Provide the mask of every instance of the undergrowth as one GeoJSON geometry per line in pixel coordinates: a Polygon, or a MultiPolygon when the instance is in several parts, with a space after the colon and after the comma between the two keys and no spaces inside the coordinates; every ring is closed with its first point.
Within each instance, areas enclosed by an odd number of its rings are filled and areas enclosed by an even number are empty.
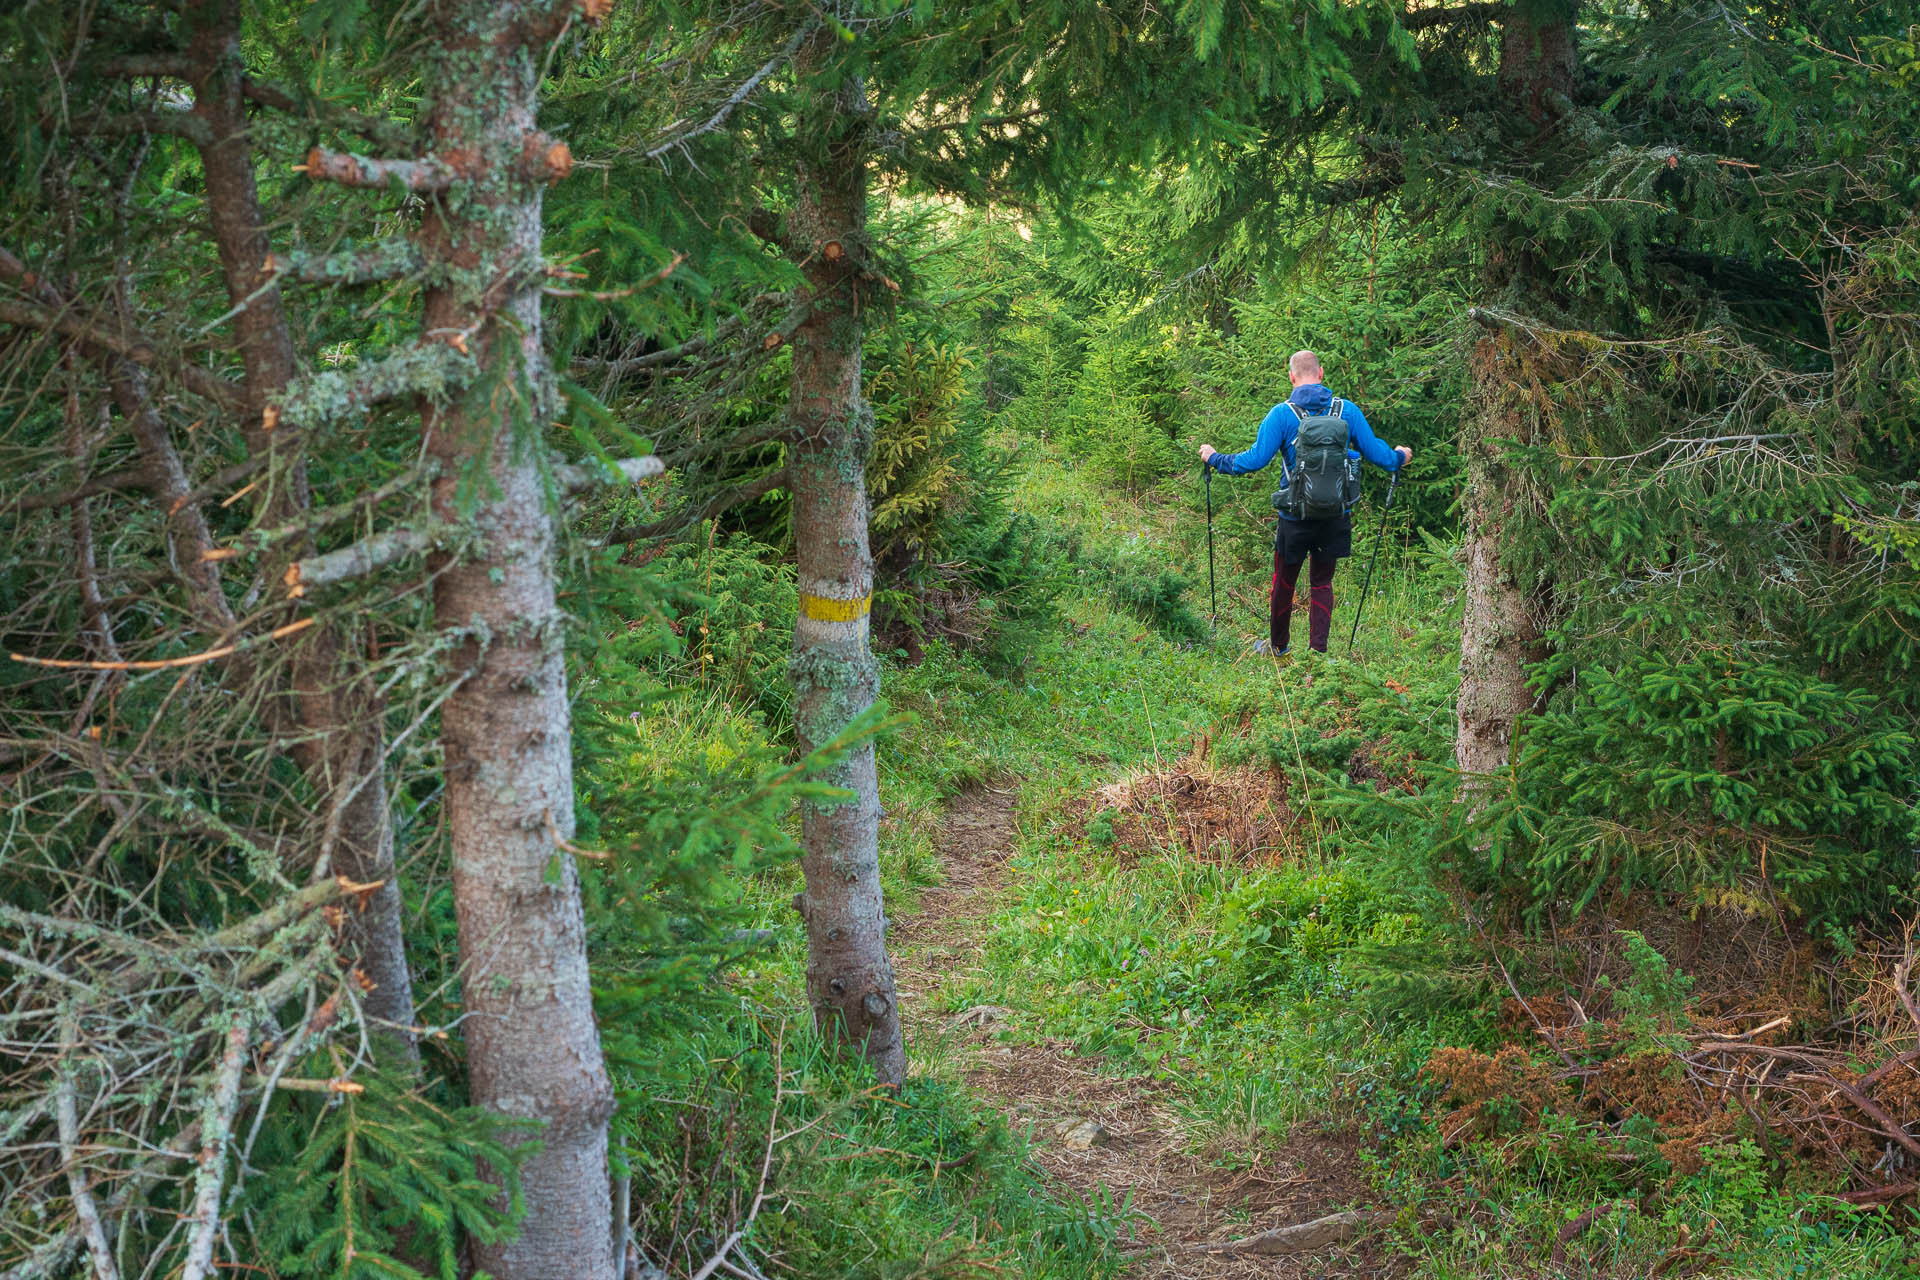
{"type": "MultiPolygon", "coordinates": [[[[928,634],[916,662],[890,656],[882,696],[910,720],[882,742],[883,880],[896,917],[940,874],[933,844],[943,804],[972,784],[1018,785],[1021,838],[978,965],[942,986],[940,1015],[987,1003],[1012,1010],[993,1032],[1010,1049],[1043,1039],[1109,1074],[1158,1078],[1200,1158],[1225,1169],[1251,1166],[1303,1120],[1360,1131],[1405,1274],[1466,1279],[1544,1274],[1913,1275],[1908,1209],[1838,1204],[1831,1170],[1770,1152],[1743,1117],[1659,1111],[1660,1088],[1615,1092],[1621,1115],[1580,1102],[1561,1061],[1658,1080],[1721,1006],[1669,957],[1694,898],[1604,900],[1578,939],[1527,931],[1524,899],[1462,888],[1486,867],[1462,860],[1450,765],[1457,658],[1459,568],[1446,542],[1388,540],[1354,649],[1344,646],[1360,572],[1350,561],[1336,582],[1335,654],[1251,658],[1245,642],[1264,630],[1264,574],[1248,580],[1249,554],[1221,558],[1221,614],[1207,621],[1201,494],[1172,479],[1117,499],[1098,478],[1036,457],[1009,501],[1078,571],[1050,589],[1048,622],[1023,634],[1015,661],[928,634]],[[1592,956],[1588,1039],[1551,1044],[1515,993],[1565,987],[1568,957],[1592,956]],[[1604,923],[1637,911],[1649,921],[1643,934],[1604,923]]],[[[804,938],[790,910],[799,869],[768,827],[751,853],[704,881],[601,882],[602,913],[657,903],[649,928],[602,926],[603,1019],[623,1098],[616,1139],[650,1257],[694,1266],[765,1192],[749,1251],[808,1275],[1117,1275],[1132,1211],[1087,1204],[1040,1180],[1019,1135],[973,1097],[937,1045],[913,1044],[916,1083],[892,1100],[822,1054],[803,1009],[804,938]],[[702,1013],[666,1024],[644,975],[676,946],[675,989],[703,991],[702,1013]]],[[[603,723],[632,738],[586,774],[596,796],[762,774],[777,754],[779,708],[761,700],[754,662],[770,663],[781,636],[715,641],[711,621],[729,607],[744,621],[790,585],[702,548],[712,606],[684,606],[664,627],[666,651],[588,691],[603,723]],[[671,713],[628,719],[635,690],[657,699],[678,682],[671,713]],[[766,656],[728,657],[729,642],[766,656]]]]}

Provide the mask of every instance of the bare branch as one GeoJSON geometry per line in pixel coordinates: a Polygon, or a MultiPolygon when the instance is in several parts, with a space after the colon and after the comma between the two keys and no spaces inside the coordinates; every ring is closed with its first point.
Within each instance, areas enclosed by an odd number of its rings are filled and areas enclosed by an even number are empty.
{"type": "Polygon", "coordinates": [[[395,349],[382,356],[345,369],[317,372],[292,385],[279,403],[268,411],[267,429],[286,424],[307,428],[362,414],[380,403],[413,396],[444,397],[456,390],[473,373],[473,362],[458,334],[452,342],[425,338],[395,349]]]}
{"type": "Polygon", "coordinates": [[[316,147],[310,149],[303,163],[293,170],[317,181],[329,181],[352,188],[382,189],[396,183],[407,190],[420,193],[444,192],[463,176],[453,165],[438,157],[430,156],[416,160],[398,160],[378,159],[316,147]]]}
{"type": "Polygon", "coordinates": [[[147,471],[142,467],[130,467],[92,478],[69,490],[52,494],[36,494],[23,492],[12,495],[9,505],[17,512],[33,511],[79,503],[99,494],[144,487],[147,481],[147,471]]]}
{"type": "Polygon", "coordinates": [[[437,464],[429,461],[408,469],[372,490],[325,508],[306,510],[294,519],[273,528],[250,530],[214,554],[223,557],[258,550],[295,538],[308,537],[319,530],[368,513],[381,504],[437,473],[437,464]]]}
{"type": "Polygon", "coordinates": [[[1483,2],[1469,3],[1447,8],[1417,9],[1401,16],[1402,26],[1409,31],[1416,32],[1439,27],[1471,24],[1486,25],[1503,18],[1509,12],[1509,5],[1502,0],[1483,0],[1483,2]]]}
{"type": "Polygon", "coordinates": [[[425,259],[418,246],[410,241],[396,240],[320,253],[296,250],[284,256],[269,256],[264,265],[280,277],[308,283],[331,285],[357,285],[403,278],[420,274],[425,269],[425,259]]]}
{"type": "Polygon", "coordinates": [[[939,133],[974,130],[978,131],[1015,126],[1047,114],[1049,108],[1036,107],[1014,114],[985,117],[971,117],[935,123],[905,133],[904,138],[908,140],[922,140],[939,133]]]}
{"type": "Polygon", "coordinates": [[[570,495],[608,484],[623,483],[636,484],[643,480],[661,475],[666,468],[660,458],[652,456],[614,460],[609,464],[595,462],[579,464],[561,464],[555,468],[555,475],[563,492],[570,495]],[[614,474],[606,474],[610,464],[614,474]]]}
{"type": "Polygon", "coordinates": [[[428,530],[400,529],[383,532],[336,550],[296,561],[287,570],[283,584],[289,597],[301,597],[308,589],[365,577],[405,557],[431,550],[438,539],[428,530]]]}
{"type": "MultiPolygon", "coordinates": [[[[61,1159],[75,1212],[85,1238],[95,1280],[118,1280],[118,1273],[97,1206],[91,1192],[86,1171],[78,1159],[79,1133],[71,1057],[62,1055],[57,1085],[56,1110],[61,1159]]],[[[69,1008],[62,1019],[62,1040],[69,1044],[78,1043],[77,1020],[69,1008]]]]}
{"type": "MultiPolygon", "coordinates": [[[[0,323],[74,338],[95,349],[87,354],[97,359],[102,351],[140,365],[157,366],[177,379],[185,388],[234,411],[244,407],[244,394],[237,384],[192,364],[164,362],[157,344],[141,335],[119,333],[70,309],[53,310],[28,303],[0,299],[0,323]]],[[[0,249],[0,277],[9,274],[4,259],[12,257],[0,249]]]]}
{"type": "Polygon", "coordinates": [[[194,65],[190,56],[182,51],[139,55],[126,55],[108,59],[94,65],[90,68],[94,73],[107,77],[135,79],[159,77],[185,79],[194,71],[194,65]]]}
{"type": "MultiPolygon", "coordinates": [[[[462,153],[445,156],[430,155],[415,159],[391,159],[375,158],[316,146],[310,149],[303,163],[294,167],[294,171],[319,180],[359,189],[384,189],[396,184],[407,190],[424,194],[444,192],[458,182],[478,176],[479,157],[462,153]]],[[[529,180],[549,184],[567,177],[574,163],[568,145],[537,129],[525,136],[518,168],[529,180]]]]}
{"type": "Polygon", "coordinates": [[[193,1224],[182,1280],[205,1280],[211,1270],[214,1241],[220,1221],[219,1209],[225,1174],[226,1155],[239,1102],[239,1084],[248,1059],[250,1024],[248,1015],[238,1014],[226,1037],[226,1046],[200,1116],[201,1144],[196,1175],[194,1207],[187,1221],[193,1224]]]}
{"type": "Polygon", "coordinates": [[[111,115],[77,119],[72,122],[70,132],[84,136],[109,137],[171,136],[182,138],[201,148],[211,146],[214,141],[211,129],[205,121],[187,110],[164,109],[136,110],[111,115]]]}
{"type": "Polygon", "coordinates": [[[685,507],[658,520],[644,524],[619,526],[597,541],[597,545],[624,545],[669,536],[747,502],[753,501],[785,483],[788,475],[784,466],[763,475],[722,490],[700,505],[685,507]]]}
{"type": "Polygon", "coordinates": [[[657,160],[673,149],[683,147],[692,140],[721,128],[734,111],[747,100],[766,77],[793,58],[801,45],[818,23],[810,20],[795,31],[785,46],[743,82],[704,123],[686,130],[651,147],[644,153],[647,160],[657,160]]]}
{"type": "Polygon", "coordinates": [[[387,150],[399,151],[409,147],[413,136],[411,128],[400,121],[366,115],[299,90],[249,78],[242,85],[243,96],[250,101],[288,114],[359,135],[387,150]]]}

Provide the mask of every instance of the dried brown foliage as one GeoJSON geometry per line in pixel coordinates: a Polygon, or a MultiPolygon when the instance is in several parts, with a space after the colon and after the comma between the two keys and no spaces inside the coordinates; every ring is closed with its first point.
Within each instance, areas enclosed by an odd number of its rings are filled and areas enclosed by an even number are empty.
{"type": "MultiPolygon", "coordinates": [[[[1634,1120],[1652,1122],[1657,1152],[1677,1175],[1699,1171],[1708,1149],[1751,1138],[1772,1162],[1812,1169],[1850,1203],[1883,1203],[1915,1193],[1920,1156],[1920,1009],[1910,987],[1916,956],[1911,937],[1899,951],[1862,952],[1848,963],[1852,1013],[1838,1020],[1779,996],[1808,990],[1807,969],[1749,973],[1745,1004],[1735,998],[1728,965],[1719,970],[1719,990],[1693,997],[1669,1026],[1607,1007],[1604,987],[1590,996],[1515,996],[1504,1003],[1501,1024],[1517,1040],[1490,1053],[1458,1046],[1432,1053],[1421,1076],[1439,1087],[1436,1123],[1448,1144],[1537,1132],[1549,1113],[1571,1118],[1598,1139],[1606,1158],[1634,1164],[1627,1128],[1634,1120]]],[[[1805,947],[1782,944],[1780,949],[1810,965],[1805,947]]]]}
{"type": "Polygon", "coordinates": [[[1171,847],[1198,861],[1249,865],[1277,863],[1298,853],[1312,837],[1289,802],[1287,778],[1275,768],[1250,766],[1221,770],[1204,765],[1204,743],[1184,765],[1171,771],[1144,773],[1099,789],[1088,799],[1084,817],[1089,822],[1102,813],[1111,815],[1114,848],[1138,857],[1171,847]]]}

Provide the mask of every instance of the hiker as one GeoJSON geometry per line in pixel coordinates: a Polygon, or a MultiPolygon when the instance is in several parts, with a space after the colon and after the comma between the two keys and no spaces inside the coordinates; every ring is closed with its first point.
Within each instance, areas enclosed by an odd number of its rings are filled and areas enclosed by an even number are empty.
{"type": "Polygon", "coordinates": [[[1324,372],[1314,352],[1300,349],[1289,359],[1290,398],[1266,414],[1252,448],[1237,454],[1223,454],[1207,444],[1198,450],[1205,466],[1224,475],[1248,474],[1266,467],[1278,452],[1285,455],[1285,479],[1273,499],[1280,516],[1276,533],[1269,638],[1255,645],[1254,652],[1282,656],[1290,648],[1290,618],[1301,564],[1310,559],[1309,640],[1312,650],[1327,651],[1333,602],[1332,581],[1338,559],[1351,554],[1351,506],[1359,495],[1359,462],[1361,458],[1392,473],[1412,460],[1412,450],[1404,446],[1390,448],[1377,438],[1357,405],[1335,398],[1323,383],[1324,372]]]}

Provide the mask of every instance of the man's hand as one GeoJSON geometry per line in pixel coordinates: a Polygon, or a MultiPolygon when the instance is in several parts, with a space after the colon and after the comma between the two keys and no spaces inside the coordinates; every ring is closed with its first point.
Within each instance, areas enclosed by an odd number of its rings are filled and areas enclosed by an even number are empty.
{"type": "Polygon", "coordinates": [[[1204,465],[1218,452],[1214,447],[1209,444],[1202,444],[1199,449],[1199,453],[1204,465]]]}
{"type": "Polygon", "coordinates": [[[1394,451],[1399,454],[1401,458],[1401,466],[1404,467],[1412,461],[1413,453],[1409,447],[1403,446],[1397,446],[1394,451]]]}

